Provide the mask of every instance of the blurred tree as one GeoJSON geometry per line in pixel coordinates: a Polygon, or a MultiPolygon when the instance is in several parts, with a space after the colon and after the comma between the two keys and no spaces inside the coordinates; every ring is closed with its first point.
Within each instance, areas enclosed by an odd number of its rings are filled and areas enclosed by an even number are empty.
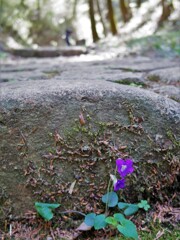
{"type": "Polygon", "coordinates": [[[20,3],[21,8],[26,8],[28,6],[25,4],[25,0],[21,0],[20,3]]]}
{"type": "Polygon", "coordinates": [[[173,1],[171,0],[170,1],[166,0],[161,0],[162,9],[162,13],[160,18],[158,22],[158,26],[162,26],[163,22],[168,19],[172,12],[174,8],[173,3],[173,1]]]}
{"type": "Polygon", "coordinates": [[[36,9],[37,13],[37,20],[40,21],[41,15],[41,7],[40,0],[37,0],[37,11],[36,9]]]}
{"type": "Polygon", "coordinates": [[[21,32],[21,27],[18,26],[18,22],[20,24],[25,23],[25,19],[27,15],[28,10],[26,5],[24,2],[24,0],[18,1],[9,1],[1,0],[0,4],[1,4],[0,20],[1,36],[1,40],[5,40],[7,36],[10,36],[17,40],[20,44],[25,45],[27,45],[26,38],[26,37],[21,35],[20,30],[21,32]],[[21,23],[20,21],[21,19],[21,23]]]}
{"type": "MultiPolygon", "coordinates": [[[[117,31],[115,19],[115,14],[121,12],[123,22],[127,22],[132,16],[130,3],[136,4],[139,8],[143,2],[148,2],[143,6],[146,6],[147,14],[138,25],[135,30],[142,27],[148,21],[152,21],[151,15],[157,10],[150,8],[150,0],[60,0],[62,1],[54,0],[0,0],[0,37],[3,43],[10,43],[12,39],[16,42],[22,45],[31,45],[35,44],[42,45],[47,45],[51,44],[55,46],[58,44],[64,44],[64,41],[62,37],[66,29],[69,28],[73,31],[73,38],[79,40],[85,37],[89,40],[89,33],[92,33],[93,42],[99,41],[99,36],[97,27],[97,23],[101,26],[105,37],[109,29],[107,27],[109,23],[109,28],[113,35],[117,35],[117,31]],[[86,29],[82,21],[91,20],[91,28],[86,29]],[[113,8],[114,6],[118,6],[119,3],[119,8],[113,8]]],[[[177,11],[175,0],[159,0],[155,2],[156,6],[162,5],[162,12],[157,23],[160,28],[166,20],[167,21],[173,10],[177,11]]]]}
{"type": "Polygon", "coordinates": [[[107,0],[108,15],[109,20],[110,24],[111,31],[113,35],[117,35],[117,30],[115,21],[114,16],[114,12],[112,2],[112,0],[107,0]]]}
{"type": "Polygon", "coordinates": [[[96,27],[96,23],[94,13],[94,0],[88,0],[89,8],[89,13],[91,24],[91,29],[93,40],[93,42],[97,42],[99,39],[99,38],[96,27]]]}
{"type": "Polygon", "coordinates": [[[125,24],[127,22],[131,19],[132,15],[131,10],[129,6],[129,4],[127,0],[119,0],[120,9],[122,16],[122,18],[125,24]]]}
{"type": "Polygon", "coordinates": [[[76,19],[77,15],[77,9],[79,0],[66,0],[64,4],[64,12],[62,14],[64,17],[66,28],[73,28],[73,23],[76,19]]]}
{"type": "Polygon", "coordinates": [[[47,45],[51,44],[52,41],[58,42],[59,38],[60,38],[59,33],[59,25],[54,23],[54,13],[53,11],[51,2],[47,0],[36,0],[36,4],[31,6],[27,19],[30,21],[29,32],[29,33],[28,37],[32,39],[33,44],[43,45],[47,45]]]}
{"type": "Polygon", "coordinates": [[[96,0],[96,2],[98,13],[99,14],[101,23],[103,28],[103,32],[104,36],[107,36],[107,31],[105,23],[103,19],[102,13],[100,5],[99,0],[96,0]]]}
{"type": "Polygon", "coordinates": [[[73,5],[72,18],[73,19],[75,19],[77,14],[77,5],[79,0],[74,0],[73,5]]]}
{"type": "Polygon", "coordinates": [[[142,1],[143,0],[137,0],[136,3],[137,7],[140,8],[142,1]]]}
{"type": "Polygon", "coordinates": [[[2,25],[1,27],[2,22],[3,8],[3,0],[0,0],[0,31],[1,29],[2,25]]]}

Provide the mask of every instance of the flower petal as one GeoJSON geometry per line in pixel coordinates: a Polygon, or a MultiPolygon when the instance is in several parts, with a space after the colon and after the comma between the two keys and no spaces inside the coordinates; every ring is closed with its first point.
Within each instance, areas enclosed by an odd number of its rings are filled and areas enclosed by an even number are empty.
{"type": "Polygon", "coordinates": [[[117,181],[114,185],[114,191],[119,191],[117,190],[125,188],[125,179],[120,179],[122,180],[117,180],[117,181]]]}
{"type": "Polygon", "coordinates": [[[133,161],[130,159],[125,160],[121,159],[117,159],[116,161],[117,169],[118,172],[123,179],[126,175],[127,175],[133,172],[134,170],[133,165],[133,161]]]}

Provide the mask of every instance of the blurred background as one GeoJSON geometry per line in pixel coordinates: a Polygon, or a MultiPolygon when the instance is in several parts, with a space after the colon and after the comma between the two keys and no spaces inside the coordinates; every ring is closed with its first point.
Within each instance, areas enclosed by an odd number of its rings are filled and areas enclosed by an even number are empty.
{"type": "Polygon", "coordinates": [[[39,46],[52,46],[57,47],[70,45],[74,46],[79,45],[91,46],[94,42],[103,45],[113,45],[118,47],[122,42],[126,42],[130,46],[146,45],[151,44],[151,47],[160,48],[174,53],[180,55],[180,0],[7,0],[0,0],[0,48],[8,47],[9,48],[18,48],[23,46],[35,48],[39,46]]]}

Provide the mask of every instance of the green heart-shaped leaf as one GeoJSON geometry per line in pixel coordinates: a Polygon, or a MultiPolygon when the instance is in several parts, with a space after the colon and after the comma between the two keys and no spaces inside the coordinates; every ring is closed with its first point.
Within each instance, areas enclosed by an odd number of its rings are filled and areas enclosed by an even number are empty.
{"type": "Polygon", "coordinates": [[[51,220],[53,218],[53,214],[51,209],[45,207],[41,207],[37,209],[38,212],[41,217],[42,217],[47,221],[51,220]]]}
{"type": "Polygon", "coordinates": [[[129,206],[124,210],[124,214],[127,216],[129,216],[135,214],[139,209],[138,205],[134,204],[133,204],[129,206]]]}
{"type": "Polygon", "coordinates": [[[103,194],[102,201],[102,202],[106,203],[108,206],[109,207],[115,207],[117,205],[118,201],[118,197],[116,193],[114,192],[110,192],[106,194],[104,196],[103,194]]]}
{"type": "Polygon", "coordinates": [[[113,217],[107,217],[105,220],[107,223],[112,225],[116,227],[117,227],[118,223],[116,219],[113,217]]]}
{"type": "Polygon", "coordinates": [[[118,208],[121,209],[127,208],[130,204],[122,202],[119,202],[118,204],[118,208]]]}
{"type": "Polygon", "coordinates": [[[122,202],[119,202],[118,204],[118,208],[121,209],[125,209],[124,212],[125,215],[128,216],[132,215],[138,211],[139,207],[139,205],[135,204],[130,204],[122,202]]]}
{"type": "Polygon", "coordinates": [[[118,231],[124,235],[126,237],[133,238],[134,240],[138,240],[138,235],[136,227],[133,222],[124,218],[121,222],[121,226],[120,223],[117,227],[118,231]]]}
{"type": "Polygon", "coordinates": [[[53,204],[47,203],[35,202],[35,207],[40,216],[44,218],[47,221],[51,220],[53,217],[53,215],[52,210],[60,206],[60,204],[53,204]]]}
{"type": "Polygon", "coordinates": [[[101,215],[98,215],[95,217],[94,226],[95,229],[98,230],[103,228],[106,227],[107,223],[106,220],[105,222],[106,216],[103,214],[99,214],[101,215]]]}
{"type": "Polygon", "coordinates": [[[90,226],[94,226],[94,223],[96,215],[95,213],[90,213],[85,216],[85,220],[84,221],[86,225],[90,226]]]}
{"type": "Polygon", "coordinates": [[[123,214],[117,213],[113,215],[116,220],[121,223],[121,221],[122,223],[124,219],[125,221],[125,218],[123,214]]]}

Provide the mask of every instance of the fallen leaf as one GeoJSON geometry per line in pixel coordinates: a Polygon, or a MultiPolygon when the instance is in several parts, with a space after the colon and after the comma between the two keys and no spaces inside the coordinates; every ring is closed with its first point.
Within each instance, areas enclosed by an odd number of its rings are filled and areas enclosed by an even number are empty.
{"type": "Polygon", "coordinates": [[[69,189],[69,194],[72,194],[74,187],[76,183],[76,179],[71,185],[69,189]]]}
{"type": "Polygon", "coordinates": [[[80,231],[88,231],[92,229],[92,226],[89,226],[85,224],[85,222],[81,223],[80,226],[75,230],[80,231]]]}
{"type": "Polygon", "coordinates": [[[79,121],[81,125],[85,125],[85,121],[84,117],[82,113],[80,113],[79,117],[79,121]]]}

